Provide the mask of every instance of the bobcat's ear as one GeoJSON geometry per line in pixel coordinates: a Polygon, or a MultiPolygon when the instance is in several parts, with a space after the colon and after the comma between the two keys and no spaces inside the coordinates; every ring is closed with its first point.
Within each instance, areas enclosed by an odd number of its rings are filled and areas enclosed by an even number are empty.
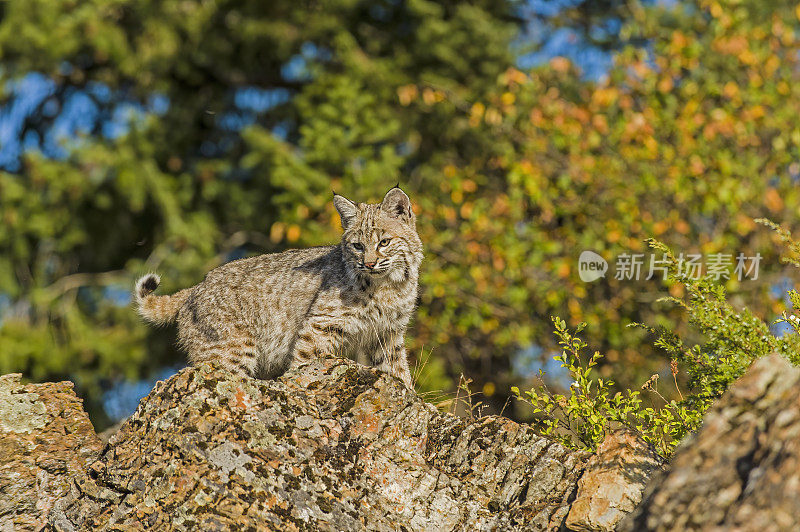
{"type": "Polygon", "coordinates": [[[340,216],[343,229],[347,229],[357,216],[359,211],[358,206],[346,198],[334,192],[333,203],[340,216]]]}
{"type": "Polygon", "coordinates": [[[381,210],[394,217],[401,218],[405,220],[413,220],[413,214],[409,197],[397,186],[388,191],[380,206],[381,210]]]}

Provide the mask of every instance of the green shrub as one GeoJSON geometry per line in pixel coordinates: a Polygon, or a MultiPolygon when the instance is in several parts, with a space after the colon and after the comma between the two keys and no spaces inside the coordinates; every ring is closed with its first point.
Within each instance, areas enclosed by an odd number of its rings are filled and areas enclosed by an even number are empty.
{"type": "MultiPolygon", "coordinates": [[[[626,426],[637,432],[666,456],[684,435],[698,426],[702,417],[702,410],[688,406],[685,401],[665,401],[664,407],[644,406],[640,390],[629,390],[613,393],[614,381],[594,377],[591,373],[603,355],[595,351],[584,364],[582,352],[588,345],[576,335],[585,325],[580,323],[574,335],[568,330],[564,321],[554,317],[555,333],[563,349],[560,355],[554,357],[569,373],[573,381],[567,394],[554,393],[544,384],[524,392],[515,387],[511,390],[519,399],[532,404],[535,413],[541,416],[536,422],[542,434],[552,436],[566,446],[594,451],[608,430],[620,426],[626,426]]],[[[660,395],[657,389],[658,375],[653,375],[641,388],[660,395]]]]}
{"type": "MultiPolygon", "coordinates": [[[[683,274],[680,261],[665,244],[650,238],[647,242],[653,250],[663,253],[669,265],[668,284],[681,283],[685,289],[686,298],[666,297],[661,300],[676,304],[686,311],[690,323],[703,337],[703,342],[690,345],[676,334],[664,328],[635,323],[630,326],[646,328],[655,338],[654,345],[667,353],[671,359],[670,369],[679,400],[667,400],[658,390],[658,374],[654,375],[638,389],[613,393],[615,382],[594,377],[593,369],[604,356],[597,351],[584,362],[583,352],[588,345],[577,336],[585,325],[579,325],[573,334],[561,318],[552,318],[562,352],[554,358],[566,369],[573,381],[566,394],[554,393],[544,384],[524,392],[515,387],[512,391],[518,399],[531,404],[538,417],[535,423],[544,435],[550,435],[569,447],[595,450],[608,431],[623,425],[637,432],[663,455],[668,456],[685,435],[698,427],[706,410],[758,358],[774,352],[781,354],[795,365],[800,365],[800,321],[796,311],[800,309],[800,294],[793,289],[788,292],[794,311],[783,313],[776,323],[787,323],[792,329],[778,338],[772,334],[769,325],[746,309],[737,310],[728,302],[725,289],[710,276],[695,279],[683,274]],[[642,391],[657,396],[663,406],[643,406],[642,391]],[[686,371],[688,392],[684,395],[678,386],[677,375],[680,370],[686,371]]],[[[757,221],[775,229],[789,251],[784,261],[800,268],[800,243],[795,242],[787,232],[772,222],[761,219],[757,221]]]]}

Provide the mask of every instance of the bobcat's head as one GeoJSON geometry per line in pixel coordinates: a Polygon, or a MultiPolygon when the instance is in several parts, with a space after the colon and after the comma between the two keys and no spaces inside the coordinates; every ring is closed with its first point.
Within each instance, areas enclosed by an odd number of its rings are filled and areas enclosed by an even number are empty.
{"type": "Polygon", "coordinates": [[[344,231],[341,244],[344,258],[349,266],[363,275],[373,278],[385,278],[395,282],[401,282],[416,274],[422,258],[422,245],[416,230],[416,218],[411,206],[410,199],[398,186],[388,192],[380,204],[355,203],[338,194],[334,194],[334,204],[340,215],[344,231]]]}

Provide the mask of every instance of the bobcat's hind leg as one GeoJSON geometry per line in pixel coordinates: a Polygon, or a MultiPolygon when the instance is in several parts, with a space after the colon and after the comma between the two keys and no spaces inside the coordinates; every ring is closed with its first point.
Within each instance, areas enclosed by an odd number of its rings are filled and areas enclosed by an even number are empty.
{"type": "Polygon", "coordinates": [[[192,364],[196,365],[203,362],[209,362],[220,366],[237,375],[249,377],[256,377],[258,372],[258,357],[254,341],[248,337],[233,337],[224,342],[206,343],[200,345],[194,345],[189,348],[189,357],[192,364]]]}

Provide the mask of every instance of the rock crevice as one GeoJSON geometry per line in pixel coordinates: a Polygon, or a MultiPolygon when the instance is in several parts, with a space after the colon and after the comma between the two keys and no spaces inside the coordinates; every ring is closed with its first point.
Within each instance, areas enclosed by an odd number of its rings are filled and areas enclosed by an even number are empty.
{"type": "Polygon", "coordinates": [[[744,530],[777,531],[800,530],[800,388],[800,370],[778,355],[771,355],[757,361],[706,414],[701,429],[682,442],[665,471],[655,475],[649,484],[642,502],[619,528],[624,531],[659,530],[744,530]]]}

